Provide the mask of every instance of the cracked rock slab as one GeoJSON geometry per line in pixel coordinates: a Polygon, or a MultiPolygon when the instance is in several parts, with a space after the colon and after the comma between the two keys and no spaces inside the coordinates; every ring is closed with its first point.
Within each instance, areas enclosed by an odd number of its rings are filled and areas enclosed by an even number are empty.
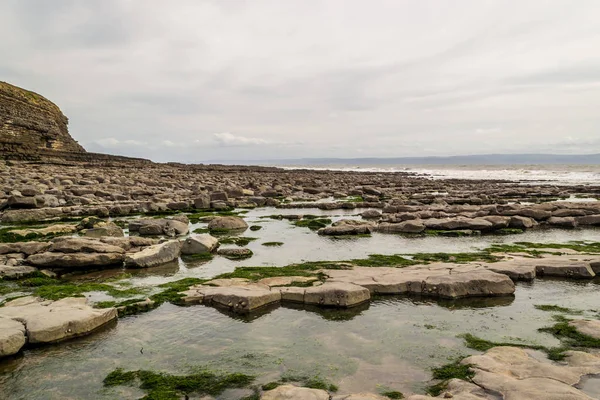
{"type": "Polygon", "coordinates": [[[88,334],[117,318],[117,312],[115,308],[95,309],[86,304],[86,298],[66,298],[56,301],[43,300],[39,298],[29,296],[14,300],[5,304],[0,310],[0,318],[9,319],[23,323],[25,327],[29,343],[33,344],[52,343],[88,334]]]}
{"type": "Polygon", "coordinates": [[[513,282],[508,276],[491,271],[476,265],[452,264],[433,264],[425,266],[415,266],[403,268],[379,267],[375,268],[365,267],[355,267],[349,270],[327,270],[323,272],[330,277],[332,282],[339,282],[350,283],[367,288],[371,293],[380,294],[417,294],[423,296],[452,299],[456,298],[512,295],[516,289],[513,282]]]}

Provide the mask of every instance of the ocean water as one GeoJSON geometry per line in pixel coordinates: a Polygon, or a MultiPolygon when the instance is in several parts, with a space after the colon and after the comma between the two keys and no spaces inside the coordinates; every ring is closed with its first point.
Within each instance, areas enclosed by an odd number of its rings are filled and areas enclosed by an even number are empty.
{"type": "Polygon", "coordinates": [[[379,172],[408,172],[440,179],[506,180],[528,184],[580,185],[600,185],[600,165],[570,165],[564,164],[544,165],[420,165],[384,164],[362,165],[339,164],[323,165],[286,165],[280,167],[286,169],[303,169],[326,170],[379,172]]]}

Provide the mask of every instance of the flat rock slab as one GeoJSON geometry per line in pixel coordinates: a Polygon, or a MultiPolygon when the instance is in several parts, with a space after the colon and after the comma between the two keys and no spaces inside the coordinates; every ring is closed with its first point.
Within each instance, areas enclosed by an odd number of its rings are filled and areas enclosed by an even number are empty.
{"type": "Polygon", "coordinates": [[[88,238],[62,238],[54,241],[51,245],[48,250],[50,252],[73,253],[124,253],[125,251],[121,247],[105,243],[99,240],[88,238]]]}
{"type": "Polygon", "coordinates": [[[261,285],[246,284],[243,286],[215,286],[199,285],[191,287],[188,291],[183,292],[184,296],[183,301],[188,304],[198,303],[209,305],[225,307],[236,313],[247,313],[255,310],[270,304],[279,302],[281,298],[280,292],[275,290],[271,291],[268,287],[261,285]]]}
{"type": "Polygon", "coordinates": [[[353,393],[355,394],[343,395],[334,396],[333,395],[332,400],[388,400],[391,398],[380,395],[372,393],[353,393]]]}
{"type": "Polygon", "coordinates": [[[181,249],[181,243],[175,239],[164,243],[154,245],[147,247],[136,253],[130,254],[125,257],[125,266],[135,268],[146,268],[160,265],[174,260],[179,257],[181,249]]]}
{"type": "Polygon", "coordinates": [[[579,319],[577,320],[573,320],[569,322],[569,325],[575,328],[579,333],[592,337],[596,339],[600,339],[600,320],[587,320],[579,319]]]}
{"type": "Polygon", "coordinates": [[[560,256],[552,255],[545,255],[540,258],[526,257],[515,257],[510,260],[501,261],[493,263],[478,263],[490,270],[510,276],[514,280],[532,280],[537,276],[548,276],[579,279],[591,279],[595,277],[597,270],[600,270],[600,258],[587,255],[569,255],[560,256]]]}
{"type": "Polygon", "coordinates": [[[305,281],[308,277],[282,277],[279,283],[277,278],[267,278],[256,283],[241,278],[225,279],[217,279],[210,281],[203,285],[197,285],[184,292],[183,301],[188,304],[201,304],[227,307],[237,313],[247,313],[267,305],[284,301],[315,305],[335,307],[351,307],[362,303],[370,299],[370,293],[368,289],[349,283],[325,283],[321,285],[312,287],[271,287],[267,284],[293,282],[295,278],[305,281]]]}
{"type": "Polygon", "coordinates": [[[538,400],[588,400],[593,399],[573,386],[579,382],[583,375],[600,373],[600,356],[579,352],[568,352],[567,365],[560,365],[547,360],[540,360],[533,356],[532,351],[513,347],[496,347],[489,350],[484,354],[472,356],[463,360],[462,364],[469,364],[475,373],[472,381],[478,386],[490,392],[497,393],[507,400],[519,400],[523,399],[538,400]]]}
{"type": "Polygon", "coordinates": [[[416,294],[426,296],[451,299],[455,298],[512,295],[516,287],[512,280],[506,275],[497,273],[476,265],[448,264],[439,264],[428,266],[415,266],[403,268],[377,267],[355,267],[350,270],[325,270],[324,272],[331,278],[331,282],[351,283],[369,289],[370,293],[381,294],[416,294]]]}
{"type": "Polygon", "coordinates": [[[3,357],[13,355],[19,352],[26,342],[26,332],[24,324],[18,321],[8,318],[0,317],[0,358],[3,357]]]}
{"type": "Polygon", "coordinates": [[[320,389],[313,389],[288,385],[283,385],[266,392],[261,396],[261,400],[329,400],[329,393],[320,389]]]}
{"type": "Polygon", "coordinates": [[[29,344],[51,343],[89,334],[117,317],[117,312],[115,308],[95,309],[86,304],[86,298],[67,298],[56,301],[49,301],[29,296],[14,300],[5,304],[0,310],[0,318],[7,318],[22,323],[25,328],[29,344]]]}
{"type": "Polygon", "coordinates": [[[19,242],[17,243],[8,243],[0,244],[0,254],[22,253],[28,256],[34,254],[45,251],[50,247],[50,243],[44,242],[19,242]]]}
{"type": "Polygon", "coordinates": [[[115,265],[122,264],[125,256],[122,252],[118,253],[70,253],[48,252],[35,254],[27,258],[28,263],[40,268],[76,268],[99,267],[111,266],[115,265]]]}
{"type": "Polygon", "coordinates": [[[270,287],[276,287],[287,286],[291,285],[295,283],[299,283],[306,284],[314,282],[318,280],[316,277],[296,276],[283,276],[281,277],[275,277],[265,278],[258,281],[258,283],[266,285],[270,287]]]}
{"type": "Polygon", "coordinates": [[[304,304],[308,304],[324,306],[339,307],[351,307],[365,302],[370,299],[370,293],[368,289],[361,286],[350,283],[331,282],[327,282],[319,286],[306,288],[304,292],[304,304]]]}

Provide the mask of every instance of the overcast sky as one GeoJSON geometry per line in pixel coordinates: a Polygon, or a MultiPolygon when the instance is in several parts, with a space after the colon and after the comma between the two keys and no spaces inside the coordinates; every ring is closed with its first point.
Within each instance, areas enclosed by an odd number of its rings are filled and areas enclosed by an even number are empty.
{"type": "Polygon", "coordinates": [[[139,156],[159,161],[244,160],[313,157],[378,157],[504,153],[600,153],[600,1],[596,0],[452,0],[368,0],[177,1],[147,0],[1,0],[0,5],[0,79],[39,93],[56,103],[70,119],[70,134],[90,151],[139,156]]]}

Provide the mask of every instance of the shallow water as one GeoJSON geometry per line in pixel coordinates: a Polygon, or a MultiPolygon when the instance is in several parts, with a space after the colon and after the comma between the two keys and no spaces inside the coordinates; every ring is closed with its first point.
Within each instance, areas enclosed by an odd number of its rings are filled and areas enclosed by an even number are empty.
{"type": "MultiPolygon", "coordinates": [[[[13,360],[0,362],[0,398],[21,399],[107,399],[140,397],[140,392],[102,387],[103,377],[115,368],[156,370],[185,374],[200,366],[207,366],[211,369],[249,373],[257,376],[257,382],[264,383],[275,380],[283,373],[318,375],[338,385],[341,393],[393,389],[408,393],[422,391],[430,377],[429,369],[459,356],[473,353],[456,336],[463,333],[471,333],[489,340],[502,341],[520,341],[550,346],[557,346],[559,342],[550,335],[537,332],[537,328],[552,324],[551,314],[534,308],[534,304],[553,304],[587,310],[596,308],[600,300],[599,282],[571,282],[552,280],[539,280],[532,284],[519,284],[514,297],[463,301],[447,301],[441,302],[402,297],[381,297],[359,308],[343,311],[279,307],[244,318],[203,306],[182,307],[166,304],[149,313],[121,319],[116,325],[90,336],[61,344],[25,351],[23,356],[13,360]]],[[[236,398],[240,393],[228,392],[219,398],[236,398]]]]}
{"type": "MultiPolygon", "coordinates": [[[[323,377],[340,386],[340,393],[367,391],[399,390],[405,393],[422,392],[431,377],[430,368],[471,352],[456,335],[468,332],[492,341],[522,341],[554,347],[560,343],[552,336],[537,332],[538,328],[553,324],[551,314],[534,308],[534,304],[551,304],[585,310],[585,316],[597,317],[597,306],[600,302],[600,281],[584,282],[552,280],[537,280],[533,283],[519,283],[514,297],[451,301],[440,301],[403,297],[379,297],[367,304],[348,310],[277,306],[243,318],[204,306],[182,307],[166,304],[149,313],[128,317],[93,335],[61,344],[28,350],[15,359],[0,361],[0,399],[135,399],[143,396],[143,392],[135,388],[103,388],[102,379],[115,368],[156,370],[186,375],[201,366],[223,371],[240,372],[256,375],[258,384],[276,380],[285,373],[323,377]]],[[[296,262],[364,258],[369,254],[406,254],[420,252],[464,252],[480,250],[494,243],[509,243],[517,241],[546,242],[565,242],[571,240],[600,240],[600,230],[533,230],[520,235],[452,238],[438,237],[407,237],[381,234],[351,239],[336,239],[320,236],[306,228],[295,227],[290,221],[259,218],[270,214],[310,214],[328,216],[333,219],[354,218],[360,210],[326,211],[315,209],[293,210],[262,209],[249,211],[244,217],[250,225],[259,224],[264,228],[255,232],[247,231],[242,235],[260,238],[246,246],[254,252],[254,257],[243,261],[233,261],[218,257],[209,262],[174,262],[160,267],[133,271],[133,277],[124,281],[137,286],[147,286],[191,276],[208,277],[231,271],[237,266],[268,265],[281,266],[296,262]],[[284,241],[282,247],[266,247],[261,244],[270,241],[284,241]]],[[[598,380],[589,379],[581,384],[590,395],[597,395],[598,380]]],[[[123,271],[115,270],[87,274],[73,279],[113,275],[123,271]]],[[[225,392],[220,399],[237,399],[246,394],[238,390],[225,392]]],[[[107,299],[105,294],[91,294],[94,301],[107,299]]],[[[195,224],[192,229],[207,225],[195,224]]]]}
{"type": "MultiPolygon", "coordinates": [[[[249,225],[261,225],[262,229],[255,232],[248,230],[241,236],[260,238],[245,246],[255,253],[250,259],[234,261],[221,257],[216,257],[209,262],[190,262],[180,261],[178,266],[172,264],[165,268],[164,274],[141,270],[138,275],[131,282],[136,285],[153,285],[167,281],[190,277],[208,278],[223,273],[230,272],[240,266],[282,266],[307,261],[328,261],[366,258],[370,254],[405,254],[442,252],[446,253],[473,252],[486,248],[493,244],[510,243],[521,241],[547,243],[562,243],[574,240],[585,240],[600,241],[600,229],[571,230],[547,229],[530,230],[523,234],[503,236],[489,235],[457,238],[428,236],[420,237],[412,237],[390,234],[373,233],[370,237],[352,237],[343,239],[321,236],[307,228],[297,227],[287,220],[275,220],[261,217],[272,215],[311,214],[329,218],[334,221],[345,218],[361,219],[357,214],[364,210],[338,210],[296,209],[284,210],[273,208],[265,208],[250,211],[243,216],[249,225]],[[279,241],[285,243],[279,247],[266,247],[261,243],[279,241]]],[[[192,225],[191,230],[207,225],[201,223],[192,225]]],[[[222,247],[235,247],[233,244],[222,247]]]]}

